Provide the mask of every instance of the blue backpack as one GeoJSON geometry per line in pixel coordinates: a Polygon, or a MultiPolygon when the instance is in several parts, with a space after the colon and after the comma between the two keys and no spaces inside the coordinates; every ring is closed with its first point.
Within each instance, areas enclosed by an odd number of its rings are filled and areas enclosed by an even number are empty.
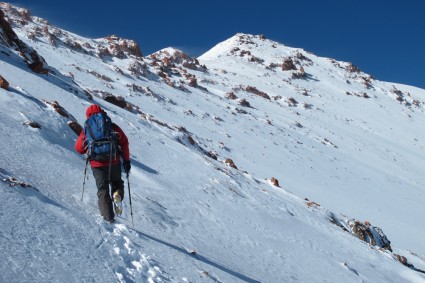
{"type": "Polygon", "coordinates": [[[105,162],[106,161],[111,161],[115,159],[117,155],[118,149],[117,137],[116,133],[112,129],[112,123],[110,119],[105,112],[101,112],[92,115],[86,120],[84,128],[88,148],[87,153],[89,160],[93,160],[105,162]]]}

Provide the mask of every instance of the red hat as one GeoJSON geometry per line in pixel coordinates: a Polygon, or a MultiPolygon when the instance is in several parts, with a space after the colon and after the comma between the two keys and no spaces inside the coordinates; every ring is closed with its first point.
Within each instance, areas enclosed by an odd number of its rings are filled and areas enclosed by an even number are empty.
{"type": "Polygon", "coordinates": [[[90,106],[86,109],[86,118],[88,119],[91,115],[99,113],[103,111],[99,105],[96,105],[94,104],[90,106]]]}

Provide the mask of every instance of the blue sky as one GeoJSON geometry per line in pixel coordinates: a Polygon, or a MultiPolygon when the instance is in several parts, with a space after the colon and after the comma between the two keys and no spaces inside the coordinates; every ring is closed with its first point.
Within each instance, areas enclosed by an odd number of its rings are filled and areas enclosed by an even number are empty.
{"type": "Polygon", "coordinates": [[[120,1],[80,0],[66,1],[48,0],[38,1],[8,1],[19,6],[29,8],[34,15],[46,18],[52,24],[84,36],[96,38],[112,34],[135,40],[141,45],[142,52],[147,55],[163,48],[171,46],[179,48],[194,56],[198,56],[220,42],[239,32],[254,34],[263,34],[268,38],[292,47],[299,47],[319,55],[353,63],[363,70],[381,80],[407,84],[425,88],[425,1],[419,0],[371,0],[367,1],[361,0],[291,0],[236,1],[226,0],[204,1],[200,0],[162,1],[152,1],[124,0],[120,1]]]}

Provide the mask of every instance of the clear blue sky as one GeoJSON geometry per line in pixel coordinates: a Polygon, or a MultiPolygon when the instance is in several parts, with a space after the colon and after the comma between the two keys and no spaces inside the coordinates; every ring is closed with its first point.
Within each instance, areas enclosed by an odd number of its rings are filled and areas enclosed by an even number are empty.
{"type": "Polygon", "coordinates": [[[46,18],[52,24],[87,37],[97,38],[112,34],[135,40],[141,45],[142,52],[147,55],[163,48],[171,46],[179,48],[194,56],[198,56],[220,42],[239,32],[254,34],[264,34],[266,37],[292,47],[299,47],[318,55],[351,62],[380,80],[402,83],[425,88],[425,0],[368,0],[309,0],[279,0],[248,1],[216,0],[212,1],[192,0],[171,1],[167,0],[159,1],[124,0],[120,1],[80,0],[41,0],[39,1],[9,1],[10,3],[29,8],[34,15],[46,18]]]}

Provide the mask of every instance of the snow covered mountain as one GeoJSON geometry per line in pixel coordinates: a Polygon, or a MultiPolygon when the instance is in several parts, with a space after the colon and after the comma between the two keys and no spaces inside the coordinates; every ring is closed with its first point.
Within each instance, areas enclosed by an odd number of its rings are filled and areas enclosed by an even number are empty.
{"type": "Polygon", "coordinates": [[[214,47],[198,58],[193,58],[172,47],[144,56],[137,42],[114,36],[97,39],[89,39],[55,27],[24,9],[1,2],[0,23],[0,116],[1,125],[0,188],[2,193],[0,242],[2,263],[0,278],[2,282],[348,282],[425,282],[425,227],[421,218],[425,213],[425,142],[425,89],[380,81],[361,71],[353,64],[320,57],[301,49],[288,47],[261,36],[238,34],[214,47]],[[130,177],[134,222],[132,228],[127,190],[124,205],[124,214],[114,226],[103,223],[98,213],[95,183],[90,171],[83,202],[81,198],[85,159],[74,151],[74,144],[85,118],[85,108],[94,103],[99,104],[129,136],[132,166],[130,177]]]}

